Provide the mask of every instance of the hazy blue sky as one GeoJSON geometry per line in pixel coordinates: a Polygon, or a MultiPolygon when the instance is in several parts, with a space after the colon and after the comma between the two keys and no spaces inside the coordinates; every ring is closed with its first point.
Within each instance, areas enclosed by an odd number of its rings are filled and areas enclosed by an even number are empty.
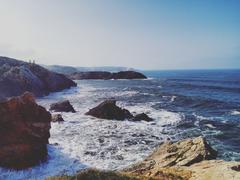
{"type": "Polygon", "coordinates": [[[0,0],[0,55],[13,57],[21,59],[36,59],[37,63],[48,64],[57,64],[83,66],[125,66],[144,69],[215,68],[240,68],[240,0],[127,0],[34,0],[0,0]]]}

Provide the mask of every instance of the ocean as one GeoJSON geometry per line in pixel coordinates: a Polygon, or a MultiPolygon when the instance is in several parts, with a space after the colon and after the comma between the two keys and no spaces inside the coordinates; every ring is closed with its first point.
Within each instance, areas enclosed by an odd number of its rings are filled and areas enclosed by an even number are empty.
{"type": "Polygon", "coordinates": [[[49,176],[65,174],[73,174],[82,169],[92,167],[108,170],[117,170],[128,166],[142,160],[164,141],[169,140],[175,141],[189,137],[204,136],[208,141],[218,152],[219,159],[240,161],[240,70],[173,70],[171,71],[144,71],[143,73],[149,77],[145,80],[84,80],[76,81],[78,86],[61,92],[53,93],[48,96],[37,99],[38,103],[47,108],[54,102],[65,99],[69,100],[77,112],[75,113],[62,113],[65,122],[61,123],[52,123],[50,143],[48,146],[49,154],[49,160],[41,165],[22,171],[12,171],[4,169],[0,169],[0,179],[43,179],[49,176]],[[118,105],[127,109],[134,114],[145,112],[150,117],[155,120],[152,122],[140,122],[108,120],[99,119],[84,115],[89,109],[94,107],[108,98],[115,98],[118,105]]]}

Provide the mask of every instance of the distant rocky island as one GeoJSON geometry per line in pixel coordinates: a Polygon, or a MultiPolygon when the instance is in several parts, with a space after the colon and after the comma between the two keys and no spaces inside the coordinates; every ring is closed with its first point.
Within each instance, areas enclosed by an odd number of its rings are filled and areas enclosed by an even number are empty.
{"type": "Polygon", "coordinates": [[[17,96],[22,94],[26,91],[32,92],[36,96],[43,96],[48,94],[51,92],[59,91],[71,87],[76,86],[76,83],[62,74],[57,73],[50,71],[46,69],[41,66],[34,63],[29,63],[11,58],[5,57],[0,57],[0,100],[3,100],[9,97],[13,96],[17,96]]]}
{"type": "Polygon", "coordinates": [[[87,72],[76,72],[69,75],[68,76],[70,79],[75,80],[92,79],[101,79],[105,80],[114,79],[147,79],[147,77],[143,74],[139,72],[133,71],[126,71],[114,72],[98,71],[91,71],[87,72]]]}
{"type": "Polygon", "coordinates": [[[43,67],[44,67],[51,71],[59,73],[64,74],[68,77],[73,80],[96,79],[108,80],[111,79],[146,79],[147,77],[143,74],[132,68],[122,67],[113,67],[109,66],[97,67],[79,67],[67,66],[53,65],[49,66],[43,65],[43,67]]]}
{"type": "Polygon", "coordinates": [[[116,72],[123,71],[137,71],[133,68],[124,67],[118,66],[108,66],[90,67],[86,67],[72,66],[54,65],[41,65],[45,68],[51,71],[63,74],[71,74],[77,72],[81,72],[98,71],[116,72]]]}

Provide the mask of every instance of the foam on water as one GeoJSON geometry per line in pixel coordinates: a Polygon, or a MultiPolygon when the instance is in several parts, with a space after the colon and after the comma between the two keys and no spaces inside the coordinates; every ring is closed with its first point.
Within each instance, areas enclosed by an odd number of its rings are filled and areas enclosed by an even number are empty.
{"type": "Polygon", "coordinates": [[[126,167],[143,159],[147,156],[163,141],[170,137],[166,134],[166,125],[173,125],[181,121],[183,115],[176,113],[152,108],[155,102],[149,102],[130,105],[126,102],[118,101],[118,105],[130,110],[134,114],[145,112],[156,121],[152,122],[140,122],[124,121],[104,120],[85,115],[89,108],[93,107],[100,103],[103,99],[120,96],[130,97],[139,93],[126,88],[125,91],[117,92],[111,89],[105,89],[101,87],[94,87],[88,84],[79,84],[79,86],[71,89],[56,93],[51,94],[45,98],[38,99],[38,103],[49,109],[50,104],[59,100],[68,99],[77,111],[76,113],[61,113],[65,121],[62,123],[52,123],[50,132],[52,137],[49,139],[50,145],[48,146],[49,158],[48,162],[42,164],[24,171],[11,171],[0,169],[0,179],[43,179],[48,176],[67,174],[73,174],[82,169],[89,167],[93,167],[101,169],[114,170],[126,167]]]}
{"type": "Polygon", "coordinates": [[[235,110],[231,112],[231,115],[240,115],[240,111],[235,110]]]}

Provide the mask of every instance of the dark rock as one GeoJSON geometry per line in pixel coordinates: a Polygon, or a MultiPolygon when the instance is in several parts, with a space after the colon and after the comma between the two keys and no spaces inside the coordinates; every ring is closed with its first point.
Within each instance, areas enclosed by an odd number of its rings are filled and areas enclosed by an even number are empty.
{"type": "Polygon", "coordinates": [[[26,91],[32,92],[36,96],[41,96],[49,94],[51,92],[59,91],[76,85],[76,83],[66,77],[62,74],[55,73],[48,70],[38,65],[33,63],[29,63],[10,58],[4,57],[0,57],[0,100],[2,101],[9,97],[16,96],[20,95],[26,91]]]}
{"type": "Polygon", "coordinates": [[[47,148],[48,140],[50,136],[49,130],[50,128],[51,114],[42,107],[37,104],[36,103],[32,94],[30,93],[26,93],[21,96],[12,98],[5,102],[0,102],[0,166],[8,168],[19,169],[30,167],[39,163],[47,159],[47,148]]]}
{"type": "Polygon", "coordinates": [[[133,121],[141,121],[141,120],[149,122],[154,120],[147,115],[148,114],[142,113],[141,114],[137,114],[133,119],[133,121]]]}
{"type": "Polygon", "coordinates": [[[113,73],[112,76],[111,80],[112,79],[147,79],[147,77],[141,73],[133,71],[122,71],[121,72],[113,73]]]}
{"type": "Polygon", "coordinates": [[[50,105],[50,110],[57,112],[70,112],[74,113],[76,112],[73,107],[68,100],[63,100],[65,101],[59,101],[61,102],[54,103],[50,105]]]}
{"type": "Polygon", "coordinates": [[[90,71],[86,72],[76,72],[69,75],[67,76],[70,78],[74,80],[89,79],[101,79],[105,80],[114,79],[146,79],[147,77],[141,73],[133,71],[123,71],[115,73],[108,72],[104,71],[90,71]]]}
{"type": "Polygon", "coordinates": [[[52,122],[62,122],[65,120],[63,119],[61,114],[53,114],[52,117],[52,122]]]}
{"type": "Polygon", "coordinates": [[[98,118],[105,119],[113,119],[120,120],[129,119],[133,118],[133,116],[128,110],[124,109],[121,108],[116,105],[116,100],[107,100],[103,102],[96,107],[94,108],[89,110],[86,114],[86,115],[90,115],[98,118]]]}

